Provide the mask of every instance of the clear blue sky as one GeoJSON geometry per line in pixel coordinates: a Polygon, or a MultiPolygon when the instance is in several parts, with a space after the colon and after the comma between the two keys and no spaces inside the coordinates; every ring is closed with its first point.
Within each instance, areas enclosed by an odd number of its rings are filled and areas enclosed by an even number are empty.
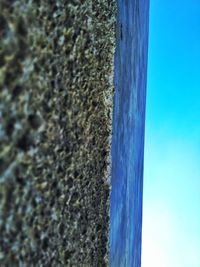
{"type": "Polygon", "coordinates": [[[150,0],[150,24],[148,78],[147,98],[145,154],[144,187],[143,230],[143,240],[142,267],[200,267],[200,0],[150,0]]]}

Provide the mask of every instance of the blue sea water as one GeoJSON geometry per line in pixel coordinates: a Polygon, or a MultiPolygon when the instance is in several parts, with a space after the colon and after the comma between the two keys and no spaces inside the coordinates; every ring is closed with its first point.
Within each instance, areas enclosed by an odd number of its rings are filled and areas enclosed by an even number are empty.
{"type": "Polygon", "coordinates": [[[144,138],[145,114],[146,92],[148,41],[148,30],[149,0],[117,0],[118,7],[117,20],[117,45],[115,55],[115,78],[114,76],[115,89],[113,119],[112,156],[111,198],[110,217],[110,267],[141,267],[141,241],[142,219],[143,170],[144,138]]]}

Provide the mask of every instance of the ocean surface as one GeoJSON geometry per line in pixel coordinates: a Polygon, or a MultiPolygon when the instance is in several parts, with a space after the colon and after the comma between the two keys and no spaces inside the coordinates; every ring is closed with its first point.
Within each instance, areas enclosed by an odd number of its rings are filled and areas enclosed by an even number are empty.
{"type": "Polygon", "coordinates": [[[149,0],[118,0],[117,29],[117,45],[115,55],[115,78],[114,76],[115,89],[113,119],[112,156],[112,173],[111,182],[112,188],[111,192],[110,229],[110,267],[141,267],[141,242],[142,220],[143,170],[144,140],[145,114],[146,90],[148,47],[148,32],[149,0]]]}

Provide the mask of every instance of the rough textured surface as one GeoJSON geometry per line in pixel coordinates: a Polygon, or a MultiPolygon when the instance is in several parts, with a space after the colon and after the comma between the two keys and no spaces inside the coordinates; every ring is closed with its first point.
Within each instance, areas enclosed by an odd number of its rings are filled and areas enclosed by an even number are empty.
{"type": "Polygon", "coordinates": [[[108,203],[109,193],[109,177],[108,173],[111,129],[112,97],[113,87],[112,82],[114,41],[115,37],[115,1],[97,0],[61,0],[57,1],[45,0],[0,0],[0,234],[0,266],[103,266],[107,265],[108,241],[109,207],[108,203]]]}

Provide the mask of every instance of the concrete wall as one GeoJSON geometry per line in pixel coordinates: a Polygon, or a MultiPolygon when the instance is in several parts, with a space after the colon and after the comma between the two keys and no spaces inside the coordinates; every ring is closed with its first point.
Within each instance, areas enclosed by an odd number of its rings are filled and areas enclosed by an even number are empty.
{"type": "Polygon", "coordinates": [[[0,234],[0,266],[14,267],[19,266],[106,266],[108,262],[109,189],[109,169],[113,84],[113,56],[115,44],[115,1],[96,0],[0,0],[0,7],[0,234]]]}

